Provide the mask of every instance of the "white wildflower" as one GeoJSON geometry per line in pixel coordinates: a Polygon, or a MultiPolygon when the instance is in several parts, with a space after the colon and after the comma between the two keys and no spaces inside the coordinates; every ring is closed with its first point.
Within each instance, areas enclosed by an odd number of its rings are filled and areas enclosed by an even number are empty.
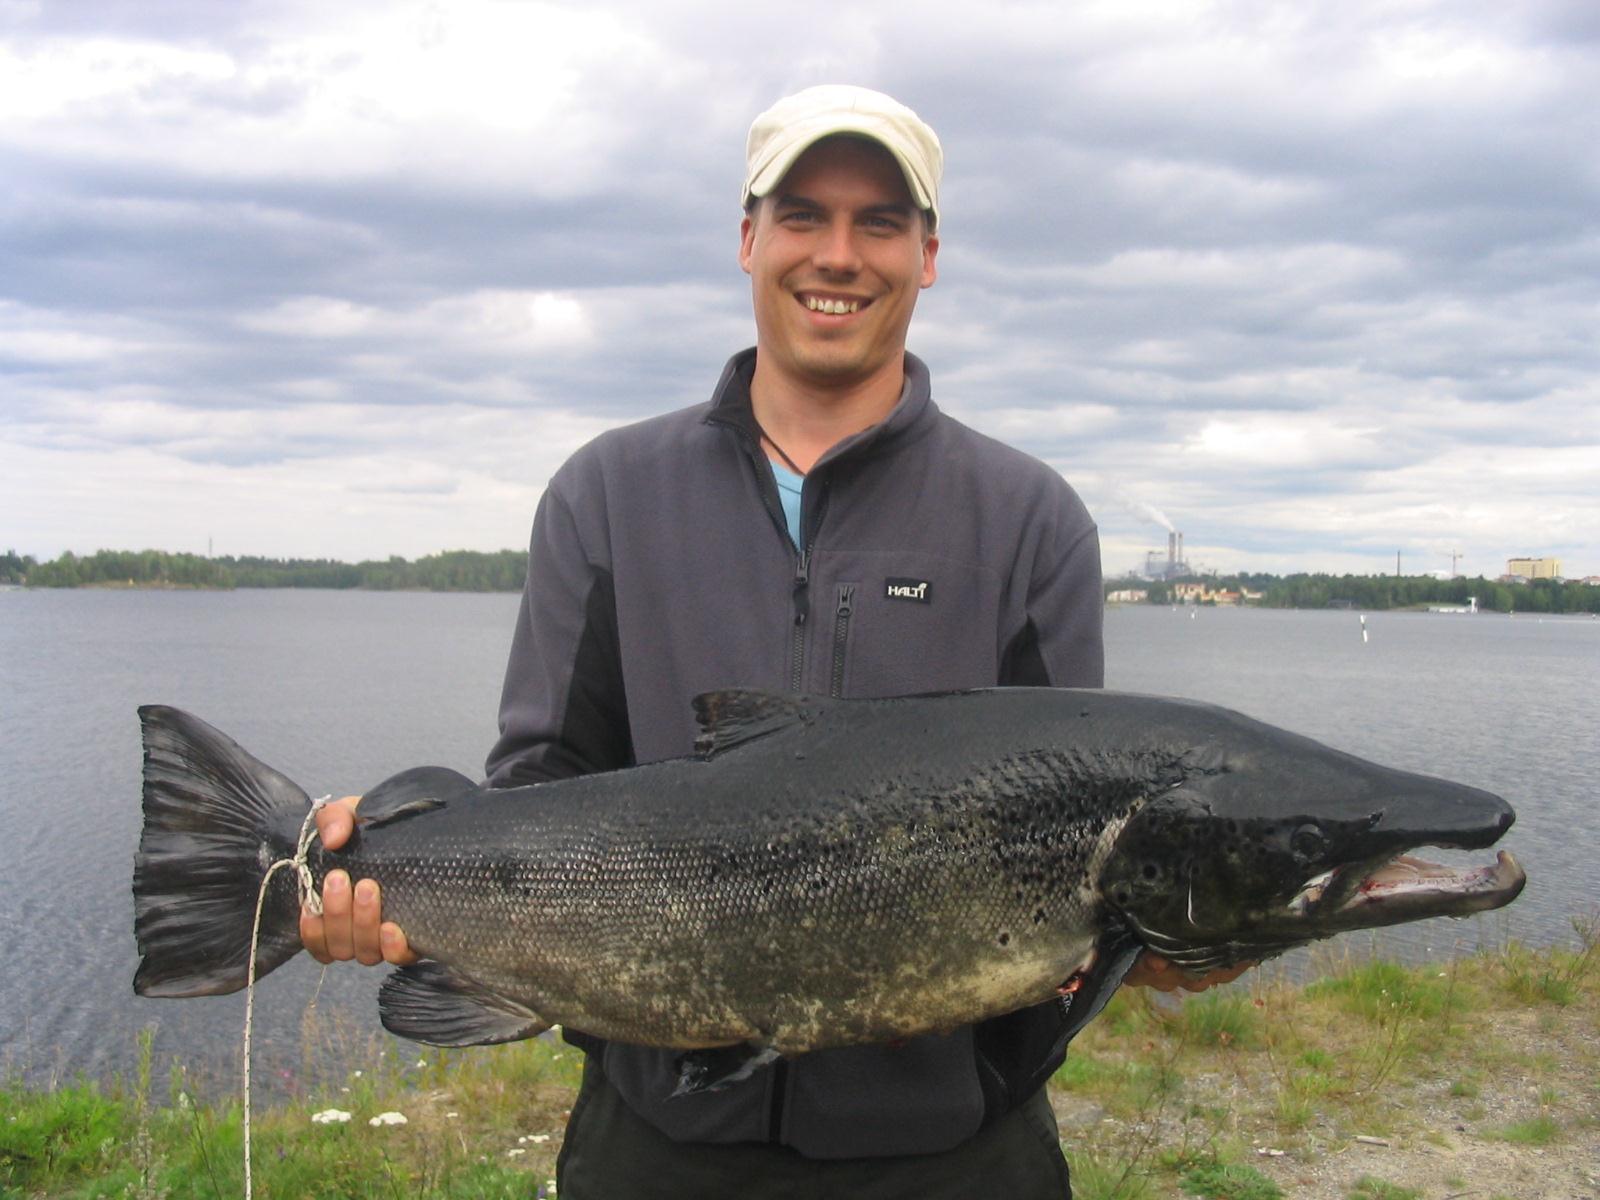
{"type": "Polygon", "coordinates": [[[370,1118],[368,1124],[374,1127],[388,1125],[403,1125],[408,1123],[406,1116],[398,1111],[387,1111],[370,1118]]]}
{"type": "Polygon", "coordinates": [[[507,1157],[517,1157],[525,1154],[526,1150],[522,1148],[511,1148],[506,1151],[507,1157]]]}
{"type": "Polygon", "coordinates": [[[459,1113],[455,1111],[449,1111],[444,1114],[447,1119],[455,1119],[459,1117],[459,1113]]]}
{"type": "Polygon", "coordinates": [[[530,1135],[529,1141],[539,1145],[550,1141],[550,1135],[546,1134],[530,1135]]]}
{"type": "Polygon", "coordinates": [[[428,1064],[426,1059],[418,1059],[415,1065],[419,1069],[425,1069],[428,1064]]]}
{"type": "Polygon", "coordinates": [[[352,1117],[352,1113],[334,1108],[329,1108],[312,1114],[310,1118],[313,1123],[321,1124],[344,1123],[349,1122],[352,1117]]]}

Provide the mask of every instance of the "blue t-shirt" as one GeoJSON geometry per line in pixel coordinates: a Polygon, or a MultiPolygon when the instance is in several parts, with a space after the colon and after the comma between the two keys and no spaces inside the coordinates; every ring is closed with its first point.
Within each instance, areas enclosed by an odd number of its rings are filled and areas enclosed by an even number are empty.
{"type": "Polygon", "coordinates": [[[799,548],[801,539],[801,497],[804,477],[775,462],[769,461],[778,489],[791,541],[799,548]]]}

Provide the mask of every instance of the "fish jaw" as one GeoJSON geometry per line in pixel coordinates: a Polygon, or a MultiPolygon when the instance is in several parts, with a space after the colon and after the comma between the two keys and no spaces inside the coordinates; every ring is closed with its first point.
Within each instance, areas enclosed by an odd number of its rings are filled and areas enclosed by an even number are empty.
{"type": "Polygon", "coordinates": [[[1526,881],[1517,860],[1503,853],[1492,865],[1458,870],[1413,857],[1424,845],[1474,851],[1490,847],[1510,829],[1516,816],[1504,799],[1480,789],[1381,766],[1233,714],[1223,714],[1189,761],[1185,777],[1145,803],[1126,826],[1102,887],[1107,899],[1154,952],[1197,971],[1256,961],[1338,933],[1439,916],[1462,916],[1501,907],[1516,898],[1526,881]]]}
{"type": "Polygon", "coordinates": [[[1511,853],[1500,850],[1493,865],[1460,869],[1402,854],[1367,872],[1351,873],[1349,882],[1340,879],[1341,871],[1328,872],[1309,882],[1290,904],[1290,909],[1309,915],[1316,909],[1316,920],[1327,927],[1370,928],[1438,916],[1461,917],[1502,907],[1518,897],[1526,883],[1526,874],[1511,853]]]}

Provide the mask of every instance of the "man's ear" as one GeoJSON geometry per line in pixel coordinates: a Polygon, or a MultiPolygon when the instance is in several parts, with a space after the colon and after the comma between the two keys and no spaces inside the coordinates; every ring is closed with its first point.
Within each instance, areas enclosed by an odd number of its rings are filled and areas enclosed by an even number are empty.
{"type": "Polygon", "coordinates": [[[738,260],[742,270],[749,275],[753,243],[755,219],[754,218],[755,208],[753,207],[741,221],[740,228],[740,235],[741,241],[738,256],[738,260]]]}
{"type": "Polygon", "coordinates": [[[937,280],[936,257],[939,246],[939,240],[937,236],[930,236],[923,242],[923,267],[919,287],[924,288],[930,287],[937,280]]]}

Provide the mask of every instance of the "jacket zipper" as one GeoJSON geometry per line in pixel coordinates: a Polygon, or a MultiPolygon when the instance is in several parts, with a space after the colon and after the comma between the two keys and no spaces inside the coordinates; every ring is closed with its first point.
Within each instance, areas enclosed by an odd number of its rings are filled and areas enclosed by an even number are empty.
{"type": "Polygon", "coordinates": [[[808,523],[802,508],[802,545],[799,550],[792,590],[794,615],[791,635],[790,674],[789,686],[792,693],[801,691],[804,683],[805,637],[810,608],[809,585],[809,571],[817,532],[827,507],[828,493],[826,482],[818,477],[816,484],[820,492],[808,523]]]}
{"type": "MultiPolygon", "coordinates": [[[[815,482],[823,490],[817,500],[808,529],[802,501],[802,545],[799,550],[793,585],[794,618],[791,635],[790,691],[801,692],[804,683],[805,635],[810,606],[809,587],[809,571],[816,533],[825,512],[828,494],[825,481],[819,478],[815,482]]],[[[781,1141],[788,1078],[787,1062],[780,1058],[771,1068],[771,1100],[767,1130],[767,1141],[775,1144],[781,1141]]]]}
{"type": "Polygon", "coordinates": [[[805,627],[809,611],[809,572],[810,550],[808,546],[799,551],[793,586],[793,601],[794,615],[791,638],[790,689],[794,693],[802,690],[805,646],[805,627]]]}
{"type": "Polygon", "coordinates": [[[830,697],[837,698],[842,697],[850,620],[853,612],[854,584],[838,584],[834,627],[832,669],[830,679],[830,697]]]}

